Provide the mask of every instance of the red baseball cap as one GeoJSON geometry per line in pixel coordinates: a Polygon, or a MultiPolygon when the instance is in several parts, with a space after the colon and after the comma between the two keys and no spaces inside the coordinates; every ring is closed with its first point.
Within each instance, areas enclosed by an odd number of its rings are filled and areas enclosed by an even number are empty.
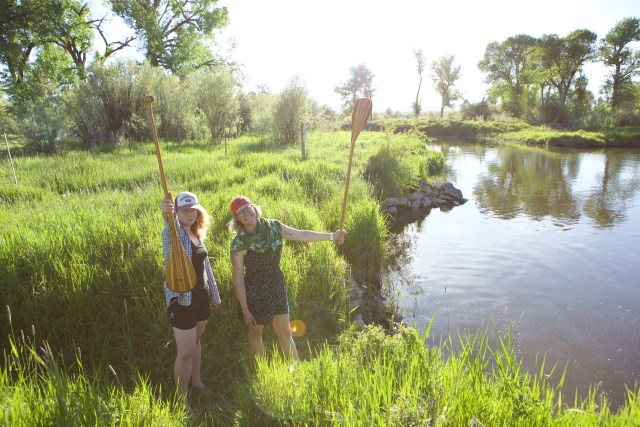
{"type": "Polygon", "coordinates": [[[237,196],[232,202],[230,206],[231,210],[234,215],[238,210],[244,206],[249,204],[253,204],[250,199],[245,196],[237,196]]]}

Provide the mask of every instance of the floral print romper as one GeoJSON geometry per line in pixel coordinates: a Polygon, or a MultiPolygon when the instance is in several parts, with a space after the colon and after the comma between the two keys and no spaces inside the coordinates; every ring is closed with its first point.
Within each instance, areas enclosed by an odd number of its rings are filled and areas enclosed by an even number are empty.
{"type": "MultiPolygon", "coordinates": [[[[257,324],[264,325],[271,323],[274,315],[288,314],[289,310],[285,278],[280,263],[283,244],[281,234],[281,225],[279,221],[260,218],[258,222],[258,229],[252,236],[243,230],[231,241],[231,251],[235,252],[243,250],[247,250],[244,260],[244,278],[248,309],[254,317],[257,324]]],[[[243,319],[241,307],[238,303],[238,309],[239,319],[243,319]]]]}

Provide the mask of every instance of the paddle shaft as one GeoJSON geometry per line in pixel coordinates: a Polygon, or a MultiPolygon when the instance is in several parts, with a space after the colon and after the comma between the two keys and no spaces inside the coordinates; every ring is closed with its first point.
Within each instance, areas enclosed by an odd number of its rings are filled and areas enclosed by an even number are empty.
{"type": "MultiPolygon", "coordinates": [[[[167,285],[171,290],[179,292],[187,292],[194,288],[196,283],[195,271],[192,263],[184,248],[180,242],[174,216],[170,214],[166,214],[170,230],[170,239],[171,241],[170,250],[165,270],[165,278],[167,285]]],[[[152,103],[155,99],[151,96],[146,96],[142,99],[145,102],[150,120],[151,129],[154,141],[161,179],[166,198],[171,198],[166,180],[160,150],[152,108],[152,103]]]]}
{"type": "Polygon", "coordinates": [[[170,197],[163,166],[158,139],[154,118],[152,108],[153,96],[145,96],[144,101],[146,105],[148,114],[150,119],[151,130],[154,141],[156,154],[159,168],[160,175],[166,199],[170,197]]]}
{"type": "Polygon", "coordinates": [[[355,144],[355,139],[352,137],[351,141],[349,158],[348,163],[348,167],[346,176],[344,196],[343,199],[341,217],[340,225],[339,229],[343,229],[344,222],[345,216],[348,193],[349,189],[350,177],[352,166],[352,160],[355,144]]]}

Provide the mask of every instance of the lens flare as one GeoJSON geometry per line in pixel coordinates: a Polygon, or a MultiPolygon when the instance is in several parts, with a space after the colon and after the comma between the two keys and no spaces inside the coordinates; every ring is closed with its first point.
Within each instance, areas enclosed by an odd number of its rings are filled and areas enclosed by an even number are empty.
{"type": "Polygon", "coordinates": [[[304,336],[306,332],[306,327],[305,323],[300,320],[292,320],[290,324],[292,335],[295,338],[299,338],[304,336]]]}

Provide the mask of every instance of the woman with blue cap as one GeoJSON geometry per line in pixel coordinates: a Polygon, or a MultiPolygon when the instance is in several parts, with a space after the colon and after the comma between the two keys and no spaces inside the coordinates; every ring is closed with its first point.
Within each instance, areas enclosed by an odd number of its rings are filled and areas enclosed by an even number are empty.
{"type": "MultiPolygon", "coordinates": [[[[194,390],[201,391],[208,390],[201,377],[201,340],[212,308],[219,309],[221,302],[217,285],[204,243],[209,223],[208,213],[199,203],[195,194],[188,192],[181,192],[173,201],[171,196],[162,200],[160,207],[165,214],[165,218],[170,217],[175,219],[180,242],[183,246],[193,265],[197,279],[195,287],[190,292],[174,292],[165,284],[165,296],[169,319],[173,329],[177,350],[177,354],[174,366],[174,378],[180,394],[186,394],[190,379],[194,390]]],[[[167,222],[162,233],[162,239],[165,265],[166,265],[170,250],[170,228],[167,222]]]]}

